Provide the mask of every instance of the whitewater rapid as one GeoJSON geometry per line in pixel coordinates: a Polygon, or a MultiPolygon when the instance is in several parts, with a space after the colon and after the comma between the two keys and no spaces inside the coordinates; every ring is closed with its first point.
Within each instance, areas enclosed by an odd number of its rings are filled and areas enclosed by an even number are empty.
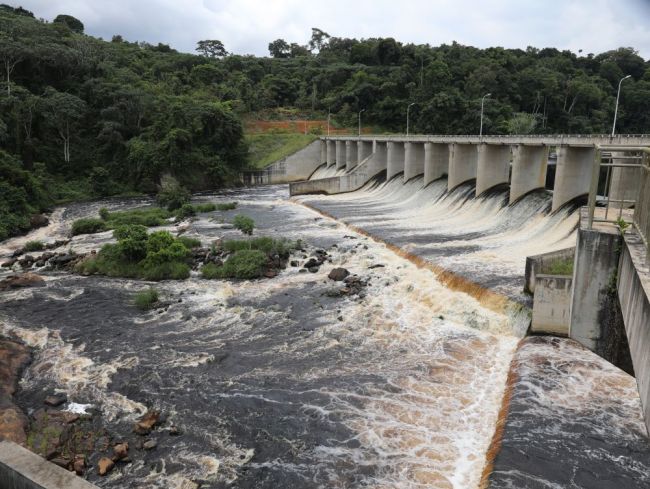
{"type": "MultiPolygon", "coordinates": [[[[514,220],[497,197],[483,204],[470,201],[462,192],[428,203],[436,188],[402,190],[390,184],[348,196],[309,198],[304,201],[331,214],[347,214],[342,219],[377,236],[376,240],[288,198],[286,187],[268,187],[197,196],[199,202],[239,201],[237,211],[202,214],[197,221],[183,225],[186,235],[199,237],[206,245],[215,239],[241,236],[222,225],[236,214],[247,214],[256,220],[256,234],[300,239],[329,253],[331,260],[315,275],[291,266],[276,278],[256,281],[206,281],[194,275],[186,281],[144,282],[48,272],[45,287],[4,293],[0,302],[0,332],[16,336],[34,348],[35,359],[24,375],[16,401],[26,412],[42,406],[43,397],[53,391],[65,392],[72,403],[93,405],[115,437],[130,439],[133,422],[147,409],[159,408],[183,435],[170,437],[165,426],[153,434],[159,443],[156,451],[135,453],[130,464],[121,464],[105,479],[89,471],[90,480],[105,488],[185,488],[198,481],[202,488],[425,488],[478,489],[498,424],[503,422],[503,395],[514,388],[513,400],[540,406],[550,403],[558,414],[554,418],[538,408],[522,414],[518,426],[541,446],[554,435],[552,446],[570,445],[552,422],[561,416],[566,427],[576,412],[569,382],[564,394],[549,397],[567,372],[561,368],[538,370],[543,361],[529,362],[530,355],[545,356],[533,342],[518,350],[529,317],[525,307],[494,307],[469,294],[446,287],[431,270],[401,256],[381,240],[423,244],[412,251],[436,250],[428,259],[453,264],[459,273],[474,274],[476,279],[519,298],[513,280],[521,276],[522,264],[510,255],[501,269],[498,261],[511,249],[561,247],[571,240],[573,214],[549,217],[544,198],[535,204],[541,210],[527,222],[525,232],[516,233],[514,220]],[[328,271],[340,265],[368,281],[364,296],[332,297],[328,271]],[[131,304],[135,292],[152,286],[160,291],[164,307],[143,314],[131,304]],[[528,366],[511,386],[506,385],[512,365],[528,366]],[[425,243],[428,235],[453,237],[425,243]],[[445,206],[447,214],[436,215],[435,206],[445,206]],[[534,390],[528,377],[541,377],[534,390]],[[403,231],[413,223],[413,235],[403,231]],[[469,253],[464,247],[478,243],[469,253]]],[[[601,430],[620,426],[639,447],[640,408],[631,377],[581,349],[594,379],[627,386],[611,395],[626,395],[625,410],[615,403],[607,416],[588,421],[601,430]]],[[[512,485],[513,458],[497,459],[492,487],[555,487],[552,473],[533,474],[527,466],[516,466],[518,480],[527,480],[528,486],[512,485]]],[[[94,214],[103,204],[80,204],[59,212],[47,239],[64,237],[73,218],[94,214]]],[[[111,239],[109,234],[73,238],[66,248],[89,250],[111,239]]],[[[650,467],[641,449],[618,455],[642,471],[650,467]]],[[[581,402],[605,405],[606,390],[583,390],[581,402]]],[[[564,347],[555,353],[569,361],[577,357],[570,340],[557,339],[564,347]]],[[[31,236],[3,242],[0,252],[6,254],[31,236]]],[[[145,204],[146,200],[111,202],[114,209],[145,204]]],[[[504,446],[510,446],[518,436],[505,429],[504,446]]],[[[558,462],[570,463],[566,453],[558,451],[558,462]]],[[[585,437],[571,448],[590,447],[585,437]]],[[[600,453],[616,453],[606,442],[600,453]]]]}

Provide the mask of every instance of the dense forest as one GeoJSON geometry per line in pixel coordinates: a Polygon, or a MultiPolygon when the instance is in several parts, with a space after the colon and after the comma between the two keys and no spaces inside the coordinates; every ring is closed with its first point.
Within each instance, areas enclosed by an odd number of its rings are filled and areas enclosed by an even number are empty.
{"type": "Polygon", "coordinates": [[[3,80],[0,84],[0,239],[29,228],[29,217],[58,201],[137,192],[155,192],[163,175],[173,175],[187,188],[198,189],[234,183],[248,161],[241,120],[259,114],[287,113],[286,107],[307,117],[323,119],[330,110],[337,125],[354,127],[358,111],[364,109],[364,121],[384,131],[404,132],[406,108],[410,103],[412,132],[438,134],[477,133],[481,96],[492,93],[485,105],[484,133],[605,133],[611,129],[617,86],[622,76],[631,75],[623,84],[618,131],[626,133],[650,132],[650,65],[630,47],[585,57],[555,49],[482,49],[454,44],[435,47],[400,43],[390,38],[361,40],[333,37],[315,27],[305,46],[279,39],[269,43],[270,58],[229,54],[219,40],[200,40],[196,55],[177,52],[168,45],[127,42],[117,33],[109,42],[85,35],[82,20],[62,14],[50,22],[38,19],[27,10],[0,4],[0,62],[3,80]]]}

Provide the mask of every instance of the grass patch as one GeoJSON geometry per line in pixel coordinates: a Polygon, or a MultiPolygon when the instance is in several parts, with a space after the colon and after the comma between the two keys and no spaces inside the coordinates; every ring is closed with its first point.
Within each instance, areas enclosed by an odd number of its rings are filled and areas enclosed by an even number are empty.
{"type": "Polygon", "coordinates": [[[306,135],[302,134],[276,134],[267,133],[263,134],[249,134],[244,137],[249,147],[249,152],[248,156],[250,167],[257,169],[261,169],[277,161],[290,155],[303,148],[318,138],[318,136],[310,134],[306,135]]]}
{"type": "Polygon", "coordinates": [[[83,218],[73,222],[71,231],[73,236],[84,234],[91,234],[101,232],[107,230],[106,223],[102,219],[94,218],[83,218]]]}
{"type": "Polygon", "coordinates": [[[238,204],[237,202],[231,202],[227,203],[222,203],[216,204],[216,209],[220,211],[224,211],[233,210],[237,208],[238,204]]]}
{"type": "Polygon", "coordinates": [[[543,273],[551,275],[572,275],[573,271],[574,259],[570,258],[560,260],[556,260],[544,267],[543,273]]]}
{"type": "Polygon", "coordinates": [[[159,294],[157,290],[153,288],[148,289],[136,293],[134,299],[134,305],[138,308],[142,310],[147,310],[152,308],[159,300],[159,294]]]}
{"type": "Polygon", "coordinates": [[[193,206],[195,213],[204,213],[216,211],[218,206],[213,203],[204,203],[202,204],[197,204],[193,205],[193,206]]]}
{"type": "Polygon", "coordinates": [[[247,240],[227,240],[222,245],[224,250],[233,253],[243,250],[258,250],[270,255],[278,254],[282,257],[286,257],[294,249],[299,248],[299,243],[284,239],[276,239],[269,237],[258,237],[247,240]]]}
{"type": "Polygon", "coordinates": [[[239,230],[243,233],[247,235],[252,235],[255,225],[255,223],[253,219],[247,216],[241,215],[237,215],[233,220],[233,224],[235,228],[239,230]]]}
{"type": "Polygon", "coordinates": [[[23,250],[26,252],[42,251],[45,247],[44,243],[40,241],[29,241],[24,245],[23,250]]]}
{"type": "Polygon", "coordinates": [[[265,267],[268,260],[267,254],[259,250],[247,250],[240,250],[231,255],[221,267],[211,263],[204,266],[201,270],[203,278],[210,279],[237,278],[242,279],[251,279],[261,277],[264,272],[265,267]]]}

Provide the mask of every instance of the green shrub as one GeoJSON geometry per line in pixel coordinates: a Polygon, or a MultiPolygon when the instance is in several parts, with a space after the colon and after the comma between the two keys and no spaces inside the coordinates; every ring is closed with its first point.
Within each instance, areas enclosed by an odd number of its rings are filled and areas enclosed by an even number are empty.
{"type": "Polygon", "coordinates": [[[30,252],[39,251],[43,250],[45,246],[44,245],[41,241],[29,241],[24,245],[23,250],[26,252],[30,252]]]}
{"type": "Polygon", "coordinates": [[[147,253],[148,236],[146,227],[139,225],[120,225],[113,232],[114,238],[118,240],[118,245],[124,257],[133,261],[138,261],[144,258],[147,253]]]}
{"type": "Polygon", "coordinates": [[[168,262],[162,263],[145,265],[142,274],[142,279],[156,281],[169,279],[178,280],[189,278],[190,273],[190,268],[186,263],[176,262],[168,262]]]}
{"type": "Polygon", "coordinates": [[[118,212],[109,213],[107,219],[107,227],[114,228],[120,225],[126,225],[130,224],[148,226],[146,227],[158,226],[166,224],[166,220],[173,215],[167,210],[156,207],[151,207],[118,212]]]}
{"type": "Polygon", "coordinates": [[[261,277],[263,273],[268,260],[267,256],[264,252],[257,250],[240,250],[230,256],[222,266],[217,266],[213,264],[207,264],[202,269],[202,276],[207,279],[222,278],[228,278],[251,279],[261,277]]]}
{"type": "Polygon", "coordinates": [[[291,251],[297,247],[297,243],[283,238],[278,240],[268,237],[257,237],[249,240],[228,240],[223,243],[223,249],[231,253],[242,250],[250,249],[262,251],[268,255],[275,254],[286,257],[291,251]]]}
{"type": "Polygon", "coordinates": [[[233,224],[235,228],[239,230],[243,233],[248,235],[252,235],[254,228],[255,223],[253,219],[247,216],[241,215],[237,215],[233,220],[233,224]]]}
{"type": "Polygon", "coordinates": [[[100,219],[94,218],[83,218],[77,220],[73,222],[72,227],[72,235],[74,236],[82,234],[90,234],[99,232],[104,231],[107,229],[104,221],[100,219]]]}
{"type": "Polygon", "coordinates": [[[176,211],[176,217],[180,219],[186,218],[190,217],[195,216],[196,212],[195,207],[188,203],[181,205],[181,207],[176,211]]]}
{"type": "Polygon", "coordinates": [[[237,202],[232,202],[228,203],[220,203],[216,205],[216,209],[220,211],[224,211],[233,210],[237,208],[238,204],[237,202]]]}
{"type": "Polygon", "coordinates": [[[147,310],[153,307],[159,300],[159,294],[157,290],[153,288],[149,288],[149,289],[137,292],[134,298],[134,302],[135,306],[142,310],[147,310]]]}
{"type": "Polygon", "coordinates": [[[572,275],[574,262],[573,258],[563,259],[554,261],[544,267],[543,273],[553,275],[572,275]]]}
{"type": "Polygon", "coordinates": [[[105,221],[109,219],[110,215],[110,214],[107,208],[102,207],[104,208],[100,208],[99,213],[100,218],[105,221]]]}
{"type": "Polygon", "coordinates": [[[183,245],[184,245],[189,249],[196,248],[201,246],[201,242],[199,239],[185,236],[181,236],[177,238],[183,245]]]}

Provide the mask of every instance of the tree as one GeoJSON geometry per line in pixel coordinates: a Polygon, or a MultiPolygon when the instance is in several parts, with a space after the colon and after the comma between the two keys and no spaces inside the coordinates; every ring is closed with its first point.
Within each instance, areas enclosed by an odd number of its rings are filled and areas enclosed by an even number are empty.
{"type": "Polygon", "coordinates": [[[84,24],[79,20],[72,16],[68,15],[61,14],[56,17],[53,21],[54,23],[58,23],[66,25],[69,29],[81,35],[84,31],[84,24]]]}
{"type": "Polygon", "coordinates": [[[289,44],[285,40],[281,39],[278,39],[268,44],[268,50],[272,57],[277,58],[288,58],[291,53],[291,48],[289,44]]]}
{"type": "Polygon", "coordinates": [[[66,163],[70,163],[70,141],[77,128],[77,123],[82,116],[87,106],[84,101],[75,96],[64,92],[59,92],[49,86],[45,92],[44,102],[46,111],[45,111],[48,122],[54,127],[63,143],[64,159],[66,163]]]}
{"type": "Polygon", "coordinates": [[[515,114],[508,120],[507,125],[508,133],[518,135],[531,134],[535,128],[537,123],[536,117],[532,114],[520,112],[515,114]]]}
{"type": "Polygon", "coordinates": [[[11,76],[15,68],[24,58],[26,54],[26,50],[23,44],[16,41],[5,35],[0,35],[0,58],[3,66],[7,84],[7,95],[11,96],[11,76]]]}
{"type": "Polygon", "coordinates": [[[227,52],[222,42],[218,40],[202,40],[197,43],[196,51],[200,53],[203,56],[213,58],[219,58],[227,56],[227,52]]]}
{"type": "Polygon", "coordinates": [[[311,38],[309,42],[309,46],[310,50],[320,52],[322,48],[326,45],[331,36],[327,33],[318,28],[312,28],[312,34],[311,38]]]}

